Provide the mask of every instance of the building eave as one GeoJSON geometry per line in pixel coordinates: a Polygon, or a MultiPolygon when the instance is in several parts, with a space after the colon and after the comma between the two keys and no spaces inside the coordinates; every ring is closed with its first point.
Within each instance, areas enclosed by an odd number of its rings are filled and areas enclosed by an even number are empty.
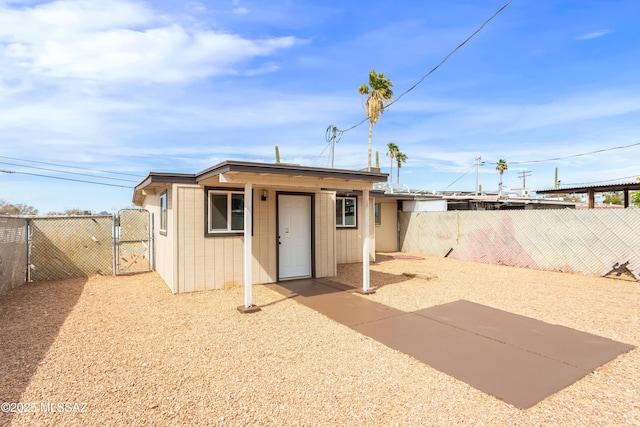
{"type": "Polygon", "coordinates": [[[132,201],[134,205],[139,206],[142,204],[145,196],[145,191],[169,184],[177,183],[188,184],[196,184],[195,174],[168,173],[150,172],[147,177],[134,187],[134,192],[132,201]]]}
{"type": "Polygon", "coordinates": [[[199,182],[228,172],[259,174],[263,174],[328,178],[374,182],[382,182],[387,180],[388,174],[376,172],[321,168],[289,164],[275,163],[261,163],[237,161],[230,161],[228,160],[196,174],[196,181],[199,182]]]}

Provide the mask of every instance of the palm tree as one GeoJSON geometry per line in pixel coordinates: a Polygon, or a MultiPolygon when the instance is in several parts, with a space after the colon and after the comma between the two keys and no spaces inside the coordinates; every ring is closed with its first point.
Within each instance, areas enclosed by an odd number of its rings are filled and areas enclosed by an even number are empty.
{"type": "Polygon", "coordinates": [[[407,159],[407,157],[404,153],[400,152],[399,151],[396,155],[397,167],[398,167],[397,172],[397,182],[399,185],[399,179],[400,171],[402,163],[406,163],[407,159]]]}
{"type": "Polygon", "coordinates": [[[499,187],[499,191],[498,195],[501,196],[502,194],[502,179],[504,171],[508,169],[508,165],[504,159],[500,159],[497,163],[496,170],[499,172],[500,176],[499,187]]]}
{"type": "Polygon", "coordinates": [[[392,176],[393,160],[399,152],[399,148],[394,142],[390,142],[387,144],[388,150],[387,154],[390,158],[390,165],[389,182],[392,183],[392,176]]]}
{"type": "Polygon", "coordinates": [[[377,122],[380,116],[384,111],[386,102],[392,101],[393,93],[391,89],[393,85],[390,79],[386,78],[383,73],[378,74],[372,69],[369,74],[369,84],[363,84],[358,88],[358,92],[362,95],[368,95],[365,106],[366,112],[370,122],[368,137],[368,168],[371,169],[372,163],[372,134],[373,124],[377,122]]]}

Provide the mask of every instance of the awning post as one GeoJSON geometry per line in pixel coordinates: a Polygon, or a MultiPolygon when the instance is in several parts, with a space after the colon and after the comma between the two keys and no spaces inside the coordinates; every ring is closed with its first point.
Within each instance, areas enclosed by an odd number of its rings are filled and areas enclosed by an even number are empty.
{"type": "Polygon", "coordinates": [[[370,209],[369,190],[365,189],[363,192],[363,207],[364,211],[363,216],[363,223],[362,240],[363,244],[362,251],[363,273],[363,287],[361,292],[365,294],[373,293],[370,288],[370,266],[369,262],[370,242],[370,209]]]}
{"type": "Polygon", "coordinates": [[[244,305],[239,307],[238,310],[244,313],[250,313],[260,311],[259,307],[252,304],[252,267],[253,263],[252,248],[252,219],[253,189],[252,182],[246,182],[244,188],[244,254],[243,258],[244,264],[244,305]]]}

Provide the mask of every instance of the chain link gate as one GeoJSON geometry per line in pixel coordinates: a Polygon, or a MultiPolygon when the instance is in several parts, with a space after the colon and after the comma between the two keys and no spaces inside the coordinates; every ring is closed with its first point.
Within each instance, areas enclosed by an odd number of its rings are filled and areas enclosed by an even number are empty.
{"type": "Polygon", "coordinates": [[[119,211],[117,219],[114,223],[114,269],[117,275],[153,271],[153,227],[152,218],[149,212],[143,209],[123,209],[119,211]]]}

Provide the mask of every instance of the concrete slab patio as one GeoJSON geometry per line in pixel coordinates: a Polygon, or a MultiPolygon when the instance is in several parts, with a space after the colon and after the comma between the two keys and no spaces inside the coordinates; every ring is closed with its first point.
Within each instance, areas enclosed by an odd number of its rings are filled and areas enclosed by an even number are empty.
{"type": "Polygon", "coordinates": [[[412,312],[404,312],[367,299],[353,293],[356,289],[325,279],[303,279],[269,285],[270,288],[347,326],[390,347],[413,357],[484,392],[492,395],[518,408],[528,408],[578,380],[601,365],[634,348],[630,345],[558,325],[553,325],[534,319],[468,301],[460,300],[412,312]]]}

